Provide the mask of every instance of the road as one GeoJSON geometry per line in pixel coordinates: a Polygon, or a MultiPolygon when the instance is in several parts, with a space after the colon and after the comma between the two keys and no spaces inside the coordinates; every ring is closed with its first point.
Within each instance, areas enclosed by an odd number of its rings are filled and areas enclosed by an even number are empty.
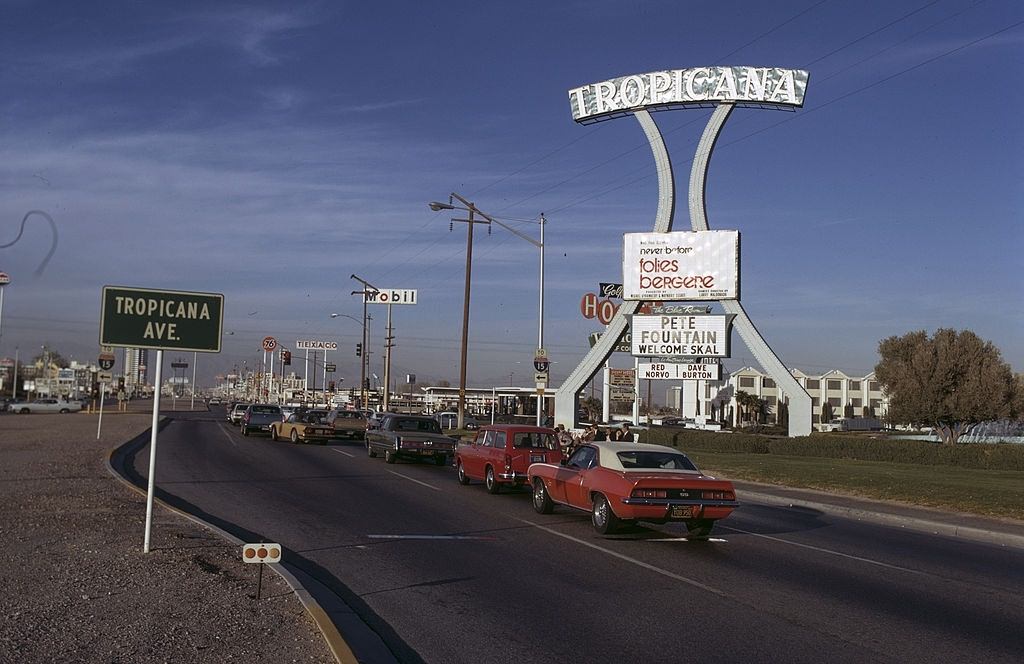
{"type": "MultiPolygon", "coordinates": [[[[177,414],[159,435],[157,485],[162,494],[237,534],[283,543],[288,561],[318,578],[351,604],[399,660],[437,662],[823,661],[1017,661],[1024,650],[1024,558],[1019,550],[948,539],[829,516],[816,511],[745,503],[733,516],[717,525],[712,542],[686,542],[682,525],[642,527],[608,539],[595,535],[587,514],[558,508],[552,516],[535,514],[527,491],[488,495],[481,484],[460,487],[451,468],[369,459],[358,441],[306,447],[239,435],[217,408],[211,413],[177,414]]],[[[134,457],[135,472],[145,478],[149,454],[145,448],[134,457]]]]}

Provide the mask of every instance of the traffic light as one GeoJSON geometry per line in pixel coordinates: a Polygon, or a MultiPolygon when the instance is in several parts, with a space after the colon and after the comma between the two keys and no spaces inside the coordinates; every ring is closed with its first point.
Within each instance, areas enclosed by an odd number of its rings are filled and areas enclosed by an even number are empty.
{"type": "Polygon", "coordinates": [[[362,355],[362,344],[357,342],[356,347],[356,353],[355,353],[357,357],[361,357],[362,355]]]}
{"type": "Polygon", "coordinates": [[[281,360],[283,365],[291,365],[291,352],[288,350],[281,350],[281,360]]]}
{"type": "Polygon", "coordinates": [[[332,392],[335,391],[335,387],[336,385],[335,381],[331,380],[328,384],[328,390],[332,392]]]}

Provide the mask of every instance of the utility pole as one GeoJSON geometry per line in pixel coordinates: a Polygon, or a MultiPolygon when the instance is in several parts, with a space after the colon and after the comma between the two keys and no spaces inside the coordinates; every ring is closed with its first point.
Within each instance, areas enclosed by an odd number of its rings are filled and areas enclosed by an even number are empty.
{"type": "Polygon", "coordinates": [[[368,321],[370,318],[367,311],[368,293],[380,291],[379,289],[363,279],[352,273],[349,277],[359,282],[363,285],[363,289],[358,291],[351,291],[352,295],[361,295],[363,299],[363,319],[362,342],[362,350],[360,386],[361,394],[361,408],[367,409],[368,397],[366,383],[368,364],[368,321]]]}
{"type": "Polygon", "coordinates": [[[463,209],[469,213],[468,219],[451,219],[451,222],[468,223],[463,312],[463,320],[461,342],[461,352],[457,429],[463,429],[465,419],[466,379],[469,319],[471,284],[473,237],[473,230],[474,224],[481,223],[490,226],[493,219],[481,211],[471,202],[456,193],[451,193],[448,204],[432,202],[428,205],[433,211],[463,209]],[[457,199],[466,207],[460,208],[453,205],[452,201],[457,199]],[[477,214],[483,219],[476,219],[477,214]]]}
{"type": "Polygon", "coordinates": [[[384,383],[383,402],[384,412],[390,412],[390,392],[391,370],[391,350],[393,346],[392,308],[392,304],[387,304],[387,331],[385,349],[384,383]]]}

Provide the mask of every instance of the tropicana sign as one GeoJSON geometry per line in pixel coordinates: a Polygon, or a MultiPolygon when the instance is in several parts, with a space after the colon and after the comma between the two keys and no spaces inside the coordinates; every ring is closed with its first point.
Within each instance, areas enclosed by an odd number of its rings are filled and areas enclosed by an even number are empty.
{"type": "Polygon", "coordinates": [[[808,80],[808,71],[800,70],[738,66],[734,67],[701,67],[688,69],[666,70],[621,77],[572,89],[568,91],[573,120],[585,124],[651,107],[673,107],[730,102],[741,104],[802,107],[808,80]]]}

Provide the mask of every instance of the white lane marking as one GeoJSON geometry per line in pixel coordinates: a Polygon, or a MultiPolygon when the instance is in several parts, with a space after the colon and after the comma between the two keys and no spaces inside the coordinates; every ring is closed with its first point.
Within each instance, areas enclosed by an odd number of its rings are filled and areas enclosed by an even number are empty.
{"type": "Polygon", "coordinates": [[[224,422],[218,422],[218,427],[233,446],[238,447],[237,443],[228,431],[224,427],[224,422]]]}
{"type": "Polygon", "coordinates": [[[440,488],[427,483],[397,472],[389,470],[387,472],[410,481],[421,485],[436,491],[443,491],[440,488]]]}
{"type": "Polygon", "coordinates": [[[746,534],[772,541],[807,549],[870,564],[889,569],[920,575],[930,576],[928,573],[857,556],[815,546],[796,542],[740,529],[728,526],[717,526],[738,533],[746,534]]]}
{"type": "MultiPolygon", "coordinates": [[[[660,542],[690,542],[689,538],[685,537],[672,537],[668,538],[646,539],[639,539],[635,541],[660,542]]],[[[717,538],[707,538],[705,541],[717,543],[727,543],[728,540],[717,538]]]]}
{"type": "Polygon", "coordinates": [[[429,535],[417,534],[403,535],[371,534],[366,537],[373,539],[389,539],[412,540],[468,540],[497,541],[498,537],[488,536],[447,535],[429,535]]]}
{"type": "Polygon", "coordinates": [[[681,582],[709,592],[724,598],[732,598],[727,593],[690,578],[679,575],[664,569],[586,541],[527,520],[513,517],[516,520],[546,532],[596,550],[611,556],[681,582]]]}
{"type": "Polygon", "coordinates": [[[355,455],[351,453],[338,449],[334,449],[334,451],[340,453],[349,457],[354,457],[355,455]]]}

